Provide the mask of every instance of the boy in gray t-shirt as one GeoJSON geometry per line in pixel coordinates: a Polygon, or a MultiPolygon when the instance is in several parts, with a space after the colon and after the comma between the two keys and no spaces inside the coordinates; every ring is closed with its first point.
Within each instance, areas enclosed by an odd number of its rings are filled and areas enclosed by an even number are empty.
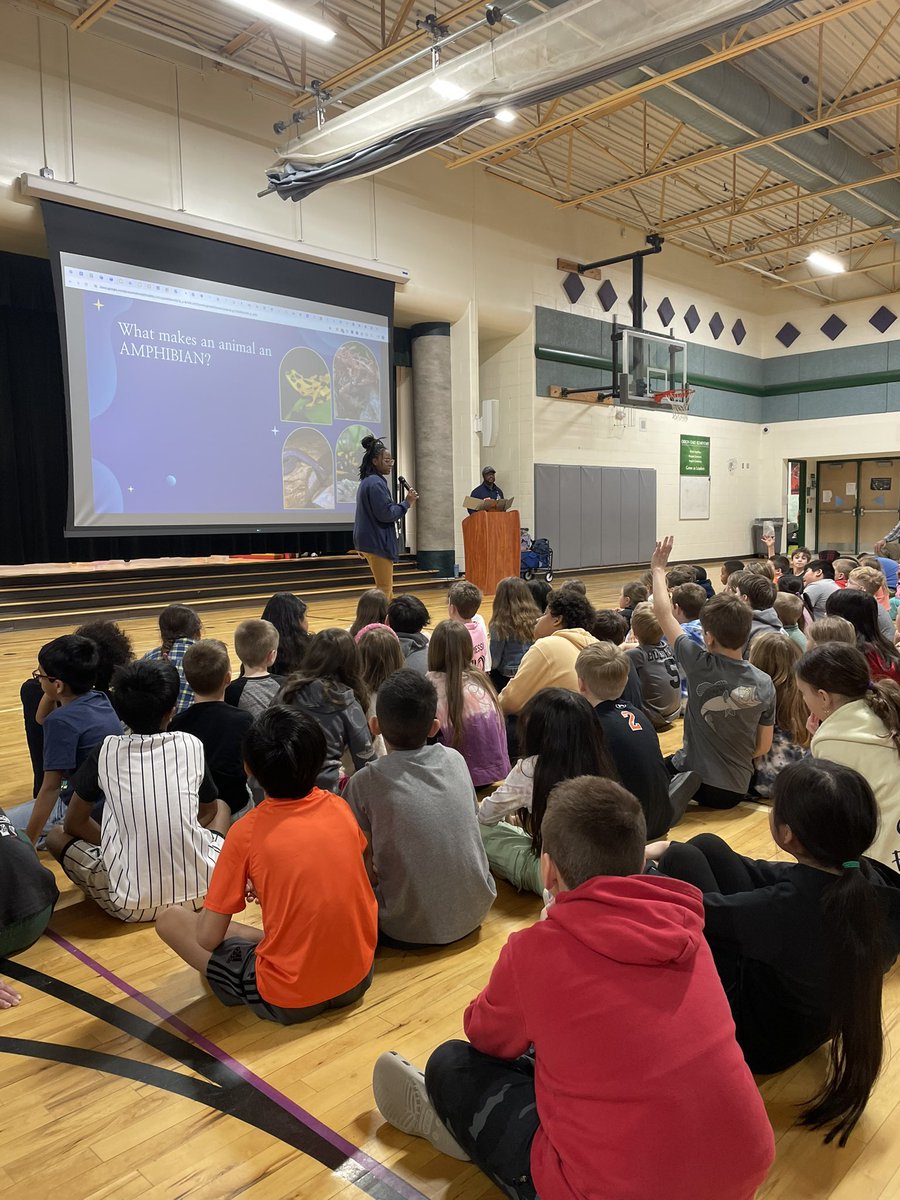
{"type": "Polygon", "coordinates": [[[393,945],[416,946],[452,943],[479,927],[497,895],[480,835],[472,783],[466,763],[458,752],[442,745],[427,745],[427,739],[436,733],[437,694],[431,681],[413,670],[403,669],[390,676],[377,692],[376,715],[369,720],[373,736],[382,735],[388,752],[350,778],[343,793],[369,843],[364,859],[378,903],[381,940],[393,945]]]}
{"type": "Polygon", "coordinates": [[[661,627],[650,603],[642,603],[635,606],[630,627],[639,645],[627,650],[627,656],[634,664],[640,684],[642,700],[641,709],[650,719],[657,731],[668,729],[674,719],[680,715],[682,675],[671,648],[663,641],[661,627]]]}
{"type": "Polygon", "coordinates": [[[674,656],[688,680],[688,703],[685,715],[683,748],[671,758],[673,770],[698,772],[703,781],[694,798],[699,804],[716,808],[732,808],[745,797],[753,772],[753,758],[767,753],[772,744],[775,714],[775,691],[771,678],[742,659],[742,649],[749,635],[752,617],[750,607],[733,594],[722,593],[709,600],[701,612],[700,619],[706,647],[702,649],[685,636],[673,614],[665,580],[665,569],[672,546],[671,537],[658,544],[650,563],[653,574],[654,611],[663,632],[672,645],[674,656]]]}
{"type": "Polygon", "coordinates": [[[803,576],[804,590],[804,597],[813,619],[816,620],[826,615],[826,605],[828,597],[839,589],[833,578],[834,573],[832,565],[822,560],[815,559],[809,563],[803,576]]]}

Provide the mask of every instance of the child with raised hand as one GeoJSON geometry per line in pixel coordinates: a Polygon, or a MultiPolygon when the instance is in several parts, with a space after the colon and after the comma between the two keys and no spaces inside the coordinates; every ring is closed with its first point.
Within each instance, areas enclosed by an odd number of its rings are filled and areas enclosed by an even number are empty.
{"type": "Polygon", "coordinates": [[[617,606],[617,612],[624,620],[629,631],[635,610],[639,605],[648,601],[650,592],[640,580],[634,580],[623,585],[617,606]]]}
{"type": "Polygon", "coordinates": [[[301,669],[288,677],[278,697],[278,703],[290,705],[307,713],[321,726],[326,740],[326,752],[323,766],[316,782],[318,787],[332,791],[337,788],[344,752],[348,751],[354,767],[357,771],[375,758],[366,717],[369,704],[368,693],[360,678],[358,649],[346,630],[331,628],[316,633],[310,640],[301,669]]]}
{"type": "Polygon", "coordinates": [[[363,592],[358,602],[355,619],[348,631],[354,640],[362,629],[373,624],[384,624],[386,620],[389,602],[385,593],[377,588],[370,588],[363,592]]]}
{"type": "Polygon", "coordinates": [[[258,1017],[283,1024],[299,1023],[358,1001],[371,984],[377,936],[377,905],[362,861],[367,842],[345,800],[315,787],[326,757],[326,738],[317,722],[300,710],[276,704],[256,719],[243,743],[247,768],[263,786],[266,799],[229,830],[201,913],[174,906],[158,916],[156,927],[160,938],[207,980],[215,995],[226,1007],[245,1005],[258,1017]],[[249,887],[259,902],[263,929],[231,920],[246,907],[249,887]]]}
{"type": "Polygon", "coordinates": [[[482,839],[492,870],[520,890],[543,894],[540,864],[542,823],[550,793],[560,781],[588,775],[617,779],[616,769],[605,745],[604,734],[588,702],[581,696],[560,688],[544,688],[527,703],[520,716],[519,739],[522,755],[500,787],[479,803],[478,812],[482,839]]]}
{"type": "Polygon", "coordinates": [[[772,745],[767,754],[754,759],[754,773],[751,790],[753,794],[766,798],[772,796],[776,777],[785,766],[807,757],[810,735],[807,726],[807,710],[797,684],[795,668],[801,657],[801,650],[791,639],[776,633],[761,633],[753,642],[750,649],[749,662],[770,677],[775,689],[775,720],[772,745]]]}
{"type": "Polygon", "coordinates": [[[646,603],[638,606],[634,613],[631,626],[638,645],[626,651],[629,660],[634,664],[640,684],[642,701],[640,707],[658,730],[670,729],[674,719],[680,715],[681,705],[682,676],[669,645],[663,640],[661,628],[651,605],[646,603]]]}
{"type": "Polygon", "coordinates": [[[833,593],[828,599],[826,606],[826,615],[843,617],[851,623],[855,630],[857,646],[865,656],[872,680],[888,678],[900,683],[900,660],[891,635],[892,628],[888,619],[888,633],[886,637],[879,621],[879,614],[888,617],[884,610],[880,609],[872,595],[851,585],[847,589],[833,593]]]}
{"type": "Polygon", "coordinates": [[[259,619],[249,619],[243,621],[236,627],[234,637],[235,650],[242,665],[242,675],[227,685],[224,695],[225,702],[255,717],[272,704],[283,683],[283,677],[270,673],[278,655],[279,637],[277,629],[270,621],[259,619]]]}
{"type": "Polygon", "coordinates": [[[481,924],[497,894],[480,838],[474,805],[475,795],[465,762],[454,749],[426,742],[437,730],[437,694],[431,681],[414,671],[403,668],[388,677],[378,691],[375,716],[369,720],[373,735],[384,740],[387,754],[348,781],[344,796],[369,842],[364,862],[378,902],[380,937],[385,944],[406,948],[452,943],[472,933],[481,924]]]}
{"type": "MultiPolygon", "coordinates": [[[[397,671],[403,669],[405,661],[396,633],[387,625],[372,624],[362,629],[356,636],[360,668],[360,678],[369,696],[367,715],[371,730],[371,720],[376,714],[376,705],[378,693],[385,681],[397,671]]],[[[373,748],[376,756],[380,757],[387,753],[383,737],[376,734],[373,738],[373,748]]]]}
{"type": "Polygon", "coordinates": [[[737,1038],[750,1069],[762,1075],[784,1070],[830,1042],[827,1077],[800,1117],[801,1125],[827,1131],[825,1140],[844,1145],[863,1112],[883,1059],[882,981],[900,949],[900,891],[896,874],[864,856],[876,835],[878,812],[871,787],[859,772],[833,762],[809,759],[787,766],[776,779],[770,825],[776,846],[796,860],[794,864],[745,859],[714,835],[703,833],[685,845],[672,845],[660,855],[660,871],[695,885],[704,892],[705,932],[734,1015],[737,1038]]]}
{"type": "Polygon", "coordinates": [[[449,619],[438,624],[429,642],[427,678],[434,684],[438,695],[437,714],[439,732],[444,744],[458,750],[466,761],[474,787],[481,788],[506,777],[510,769],[505,726],[495,691],[488,677],[473,664],[471,634],[459,620],[449,619]]]}
{"type": "Polygon", "coordinates": [[[527,583],[519,577],[509,577],[498,581],[489,628],[491,663],[490,678],[498,692],[514,677],[523,657],[534,641],[534,626],[541,614],[538,609],[527,583]]]}
{"type": "Polygon", "coordinates": [[[182,665],[184,656],[187,650],[201,635],[202,630],[200,617],[194,609],[180,604],[170,604],[160,614],[158,620],[161,639],[160,646],[147,652],[142,658],[149,661],[163,660],[171,662],[179,673],[180,687],[176,710],[176,715],[184,711],[193,701],[193,692],[184,677],[182,665]]]}
{"type": "Polygon", "coordinates": [[[867,660],[856,647],[837,643],[828,643],[805,653],[797,665],[799,688],[807,707],[817,726],[810,744],[812,756],[852,767],[863,775],[873,790],[881,818],[877,836],[868,849],[870,856],[900,872],[900,686],[887,678],[871,683],[867,660]]]}
{"type": "Polygon", "coordinates": [[[200,906],[232,816],[227,804],[217,798],[217,788],[206,765],[202,743],[190,733],[168,730],[176,705],[181,681],[173,664],[162,660],[140,660],[121,669],[114,678],[117,702],[129,733],[109,736],[89,754],[71,780],[72,795],[63,827],[51,830],[46,844],[69,878],[108,915],[127,923],[154,921],[163,907],[185,903],[200,906]],[[105,797],[100,825],[91,815],[100,797],[105,797]]]}
{"type": "Polygon", "coordinates": [[[684,722],[684,745],[670,760],[673,771],[698,773],[702,782],[694,797],[699,804],[716,808],[733,808],[745,797],[753,775],[753,760],[768,753],[772,743],[775,714],[775,690],[770,678],[742,659],[743,648],[751,631],[751,610],[739,597],[723,593],[708,601],[699,615],[706,645],[703,650],[685,636],[673,613],[666,583],[665,568],[673,545],[671,536],[658,543],[651,560],[655,614],[688,683],[688,699],[684,722]]]}
{"type": "Polygon", "coordinates": [[[772,605],[788,638],[803,652],[807,646],[807,637],[800,627],[800,623],[803,619],[805,609],[801,596],[779,590],[772,605]]]}
{"type": "Polygon", "coordinates": [[[511,935],[482,993],[468,1006],[463,1023],[468,1041],[449,1041],[432,1053],[424,1074],[394,1052],[379,1057],[372,1079],[376,1105],[387,1120],[406,1133],[428,1138],[439,1151],[473,1162],[513,1200],[596,1198],[643,1200],[658,1194],[669,1200],[751,1200],[775,1156],[773,1136],[760,1095],[734,1038],[734,1025],[703,930],[703,898],[694,888],[663,876],[642,874],[646,829],[638,801],[613,781],[584,777],[559,784],[553,791],[543,824],[542,876],[555,899],[546,919],[511,935]],[[715,1120],[714,1135],[685,1096],[695,1097],[715,1120]]]}
{"type": "Polygon", "coordinates": [[[488,631],[483,618],[478,611],[483,599],[483,592],[474,584],[464,579],[451,585],[448,594],[448,614],[450,619],[463,623],[469,631],[472,642],[472,663],[482,672],[489,674],[492,668],[492,661],[488,631]]]}

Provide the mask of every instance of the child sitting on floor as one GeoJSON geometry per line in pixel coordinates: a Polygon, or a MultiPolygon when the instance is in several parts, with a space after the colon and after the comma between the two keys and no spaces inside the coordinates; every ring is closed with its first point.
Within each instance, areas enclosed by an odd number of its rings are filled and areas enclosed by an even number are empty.
{"type": "Polygon", "coordinates": [[[772,745],[767,754],[754,759],[754,774],[751,789],[752,794],[768,799],[772,796],[776,777],[784,767],[807,756],[810,736],[807,726],[807,711],[797,685],[795,668],[803,653],[791,639],[775,633],[762,633],[752,643],[748,661],[771,678],[775,691],[775,720],[772,745]]]}
{"type": "Polygon", "coordinates": [[[437,694],[431,681],[408,669],[393,673],[380,687],[370,724],[373,735],[384,739],[387,754],[348,781],[344,795],[369,842],[364,861],[378,902],[380,939],[390,945],[409,947],[452,943],[468,935],[481,924],[497,894],[480,838],[474,807],[474,791],[465,763],[456,751],[440,744],[428,745],[426,740],[437,732],[437,694]]]}
{"type": "Polygon", "coordinates": [[[194,609],[180,604],[170,604],[160,614],[158,620],[161,639],[160,646],[146,653],[144,659],[154,661],[162,659],[171,662],[178,670],[180,681],[180,687],[176,710],[176,714],[183,712],[193,701],[193,692],[184,677],[182,665],[184,655],[189,647],[201,636],[201,624],[200,617],[194,609]]]}
{"type": "Polygon", "coordinates": [[[670,776],[663,759],[657,734],[650,720],[626,700],[623,691],[630,666],[626,653],[608,643],[601,643],[582,650],[576,663],[579,690],[593,708],[596,719],[603,732],[604,741],[619,778],[628,791],[637,797],[643,809],[649,837],[655,839],[681,819],[690,800],[700,783],[700,776],[689,771],[670,776]]]}
{"type": "Polygon", "coordinates": [[[500,787],[481,801],[478,811],[482,839],[492,870],[521,891],[530,890],[541,896],[543,891],[540,868],[541,827],[550,791],[562,780],[588,775],[616,778],[616,771],[606,747],[603,732],[584,698],[562,688],[544,688],[527,703],[520,716],[519,739],[522,755],[500,787]]]}
{"type": "Polygon", "coordinates": [[[773,581],[762,575],[746,571],[739,574],[735,582],[737,594],[751,609],[751,620],[750,631],[743,650],[743,656],[747,658],[752,644],[756,637],[765,632],[773,632],[784,637],[783,627],[773,606],[778,589],[773,581]]]}
{"type": "Polygon", "coordinates": [[[437,716],[440,736],[445,744],[459,751],[465,760],[475,787],[483,787],[505,777],[510,769],[505,727],[495,691],[487,676],[472,663],[471,637],[467,628],[457,620],[451,619],[437,624],[429,644],[427,677],[437,689],[437,716]]]}
{"type": "Polygon", "coordinates": [[[189,733],[166,731],[177,703],[181,680],[173,664],[162,660],[141,660],[121,669],[114,678],[118,706],[129,733],[107,737],[86,759],[71,780],[72,796],[63,828],[51,830],[46,844],[69,878],[107,914],[127,923],[153,921],[164,906],[186,904],[200,906],[232,816],[227,804],[217,799],[216,787],[205,763],[202,743],[189,733]],[[91,815],[99,797],[105,797],[100,826],[91,815]]]}
{"type": "MultiPolygon", "coordinates": [[[[41,935],[47,927],[59,894],[53,874],[40,861],[31,842],[23,831],[17,830],[5,812],[0,808],[0,959],[8,958],[30,947],[41,935]]],[[[4,1006],[0,988],[0,1008],[4,1006]]]]}
{"type": "Polygon", "coordinates": [[[650,604],[642,604],[636,609],[632,619],[632,630],[639,645],[626,651],[628,659],[635,665],[641,689],[641,709],[650,719],[657,730],[670,729],[674,719],[680,715],[681,703],[682,677],[669,646],[663,641],[661,628],[650,604]]]}
{"type": "Polygon", "coordinates": [[[646,829],[637,800],[609,779],[581,778],[559,784],[552,793],[544,822],[542,876],[555,899],[545,920],[510,935],[484,991],[468,1006],[463,1023],[468,1041],[449,1041],[432,1053],[424,1074],[394,1052],[381,1055],[373,1072],[374,1100],[385,1119],[406,1133],[427,1138],[441,1152],[472,1161],[513,1200],[603,1197],[612,1200],[749,1200],[764,1179],[774,1155],[774,1140],[763,1102],[734,1037],[734,1025],[703,930],[703,899],[694,887],[657,875],[642,875],[646,829]],[[703,1097],[704,1109],[715,1116],[715,1136],[684,1096],[703,1097]]]}
{"type": "Polygon", "coordinates": [[[64,816],[71,790],[70,777],[107,735],[122,733],[122,724],[106,695],[93,688],[99,657],[96,646],[90,639],[73,634],[61,636],[42,646],[38,654],[38,667],[32,676],[39,681],[43,693],[35,717],[43,732],[43,779],[34,802],[15,811],[13,820],[17,827],[24,827],[33,844],[38,844],[43,833],[51,826],[58,827],[64,816]]]}
{"type": "Polygon", "coordinates": [[[283,1024],[299,1023],[358,1001],[372,983],[377,935],[377,905],[362,862],[367,843],[345,801],[316,787],[326,758],[326,739],[318,723],[299,709],[276,704],[256,719],[243,745],[248,769],[261,783],[267,799],[230,828],[201,913],[174,906],[159,916],[156,928],[162,940],[207,980],[215,996],[226,1006],[246,1005],[258,1017],[283,1024]],[[246,908],[248,892],[259,901],[263,929],[231,920],[246,908]]]}
{"type": "Polygon", "coordinates": [[[363,592],[358,602],[355,619],[348,631],[355,640],[362,629],[370,625],[386,623],[386,619],[389,605],[386,594],[378,588],[370,588],[363,592]]]}
{"type": "Polygon", "coordinates": [[[192,734],[203,744],[206,763],[217,787],[219,798],[227,804],[233,817],[242,813],[252,801],[241,750],[242,741],[253,720],[250,713],[226,703],[224,699],[226,689],[231,680],[229,656],[225,644],[217,639],[200,639],[187,649],[183,661],[184,675],[194,694],[194,701],[189,708],[172,720],[169,729],[192,734]]]}
{"type": "Polygon", "coordinates": [[[534,627],[541,614],[538,609],[527,583],[519,577],[509,577],[499,581],[495,594],[489,631],[492,668],[489,673],[490,679],[499,693],[514,676],[524,655],[534,642],[534,627]]]}
{"type": "Polygon", "coordinates": [[[700,612],[709,597],[700,584],[685,583],[672,590],[671,597],[674,615],[686,635],[699,646],[703,646],[703,636],[699,618],[700,612]]]}
{"type": "Polygon", "coordinates": [[[796,644],[802,653],[806,649],[807,641],[807,636],[800,628],[800,623],[803,619],[805,607],[800,596],[788,592],[778,591],[773,602],[773,606],[786,634],[790,640],[796,644]]]}
{"type": "Polygon", "coordinates": [[[635,580],[623,585],[617,608],[618,613],[626,623],[627,630],[630,630],[632,617],[637,606],[648,601],[649,597],[649,592],[642,582],[635,580]]]}
{"type": "Polygon", "coordinates": [[[407,667],[418,671],[424,675],[427,671],[428,638],[423,631],[430,621],[430,615],[423,602],[416,596],[406,594],[394,597],[389,606],[385,621],[397,634],[407,667]]]}
{"type": "Polygon", "coordinates": [[[242,664],[243,672],[239,678],[229,683],[224,692],[225,702],[255,717],[272,704],[283,683],[283,677],[270,673],[278,654],[279,633],[271,622],[260,619],[249,619],[242,622],[236,627],[234,637],[235,650],[242,664]]]}
{"type": "Polygon", "coordinates": [[[318,787],[332,791],[337,788],[343,754],[348,751],[355,769],[359,770],[375,757],[367,724],[368,694],[359,676],[359,659],[356,644],[345,630],[334,628],[321,631],[310,639],[301,669],[288,678],[278,698],[279,703],[287,704],[305,711],[321,726],[326,740],[327,752],[317,783],[318,787]]]}
{"type": "Polygon", "coordinates": [[[699,648],[685,636],[673,614],[665,581],[665,565],[672,547],[671,537],[657,543],[651,562],[654,582],[654,612],[688,683],[688,701],[684,723],[684,745],[671,759],[672,770],[697,772],[702,782],[694,797],[699,804],[716,808],[732,808],[745,797],[753,774],[753,760],[768,753],[772,743],[776,693],[770,678],[743,660],[742,651],[751,630],[751,610],[736,596],[721,594],[708,601],[699,616],[707,648],[699,648]]]}
{"type": "Polygon", "coordinates": [[[883,973],[890,968],[900,948],[900,882],[895,873],[864,856],[875,835],[879,816],[870,786],[858,772],[831,762],[808,759],[785,768],[776,779],[770,825],[775,842],[795,863],[759,861],[740,856],[713,834],[701,834],[685,845],[654,847],[662,873],[693,884],[704,892],[705,932],[734,1015],[738,1040],[750,1069],[764,1075],[784,1070],[829,1042],[829,1075],[799,1119],[808,1128],[828,1130],[825,1139],[843,1146],[863,1112],[882,1062],[884,1043],[881,1006],[883,973]]]}
{"type": "Polygon", "coordinates": [[[483,599],[483,594],[477,586],[469,581],[461,580],[451,585],[448,594],[448,618],[463,623],[469,631],[472,642],[472,661],[475,667],[486,674],[490,673],[492,666],[489,634],[483,618],[478,611],[483,599]]]}
{"type": "MultiPolygon", "coordinates": [[[[356,636],[360,667],[360,678],[369,695],[367,718],[371,729],[371,721],[376,713],[377,695],[384,682],[397,671],[403,669],[405,661],[396,633],[387,625],[373,624],[362,629],[356,636]]],[[[387,752],[382,735],[377,735],[372,738],[375,755],[380,758],[387,752]]]]}
{"type": "Polygon", "coordinates": [[[857,569],[860,566],[856,559],[848,557],[842,557],[835,560],[832,564],[834,572],[834,580],[838,587],[842,589],[847,587],[851,572],[857,569]]]}

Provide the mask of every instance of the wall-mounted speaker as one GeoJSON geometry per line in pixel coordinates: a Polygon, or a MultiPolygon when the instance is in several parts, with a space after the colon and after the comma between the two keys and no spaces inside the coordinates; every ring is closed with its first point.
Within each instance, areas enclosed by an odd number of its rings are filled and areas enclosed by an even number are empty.
{"type": "Polygon", "coordinates": [[[482,402],[481,410],[480,429],[483,447],[494,447],[499,431],[499,401],[495,399],[487,399],[482,402]]]}

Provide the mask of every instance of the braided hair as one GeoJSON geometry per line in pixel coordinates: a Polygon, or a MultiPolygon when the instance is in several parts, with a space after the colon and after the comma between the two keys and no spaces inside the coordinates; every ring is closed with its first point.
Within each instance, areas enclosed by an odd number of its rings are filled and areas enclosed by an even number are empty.
{"type": "Polygon", "coordinates": [[[365,451],[359,470],[359,476],[362,481],[375,472],[374,459],[379,456],[385,448],[384,442],[379,438],[369,435],[362,439],[361,444],[365,451]]]}

